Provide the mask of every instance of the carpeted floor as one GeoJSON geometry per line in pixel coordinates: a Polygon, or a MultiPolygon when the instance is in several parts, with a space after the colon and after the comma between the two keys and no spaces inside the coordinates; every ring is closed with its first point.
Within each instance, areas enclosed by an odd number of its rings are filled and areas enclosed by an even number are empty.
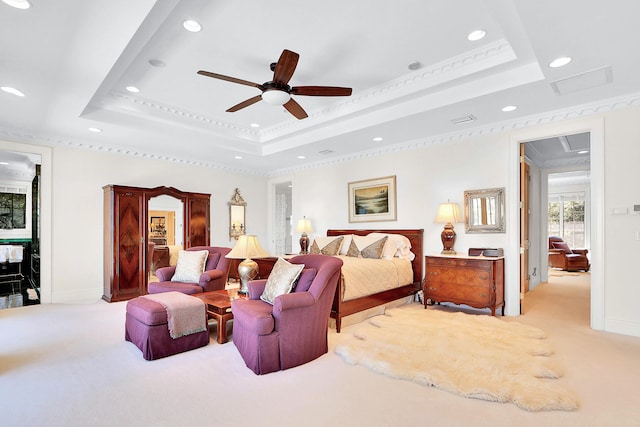
{"type": "MultiPolygon", "coordinates": [[[[523,411],[514,405],[464,398],[438,389],[386,377],[359,366],[349,365],[333,352],[359,325],[346,326],[341,334],[329,330],[329,352],[315,361],[293,369],[257,377],[247,369],[232,342],[220,345],[215,340],[216,324],[210,323],[211,342],[205,347],[156,361],[145,361],[136,347],[124,340],[125,303],[107,303],[103,301],[81,305],[49,304],[0,310],[0,425],[9,427],[38,426],[56,427],[93,426],[311,426],[489,426],[640,426],[637,391],[640,380],[640,338],[589,330],[589,288],[583,277],[563,277],[538,287],[525,298],[525,314],[517,318],[505,317],[504,321],[526,324],[545,331],[558,359],[565,364],[565,375],[555,381],[576,393],[581,401],[577,411],[523,411]]],[[[460,309],[441,306],[433,309],[456,313],[460,309]]]]}

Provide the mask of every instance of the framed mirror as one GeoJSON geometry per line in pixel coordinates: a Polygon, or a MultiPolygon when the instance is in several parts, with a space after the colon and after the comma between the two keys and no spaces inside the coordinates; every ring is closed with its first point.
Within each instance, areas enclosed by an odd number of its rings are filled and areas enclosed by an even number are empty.
{"type": "Polygon", "coordinates": [[[504,216],[505,205],[504,196],[505,188],[492,188],[494,189],[472,190],[464,191],[465,217],[465,233],[505,233],[505,214],[504,216]]]}
{"type": "Polygon", "coordinates": [[[236,188],[234,194],[228,204],[229,205],[230,225],[229,231],[230,239],[238,239],[240,235],[245,234],[246,227],[245,218],[246,203],[240,194],[238,188],[236,188]]]}

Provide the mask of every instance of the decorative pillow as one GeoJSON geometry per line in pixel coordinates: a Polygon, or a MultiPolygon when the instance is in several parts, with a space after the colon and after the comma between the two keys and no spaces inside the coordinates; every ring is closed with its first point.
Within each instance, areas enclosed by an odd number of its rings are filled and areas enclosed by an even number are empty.
{"type": "Polygon", "coordinates": [[[199,283],[200,277],[204,271],[206,261],[209,254],[209,250],[195,251],[190,251],[180,250],[178,254],[178,258],[175,272],[170,281],[193,283],[199,283]]]}
{"type": "Polygon", "coordinates": [[[304,292],[308,291],[318,271],[314,268],[304,268],[301,273],[294,283],[291,292],[304,292]]]}
{"type": "Polygon", "coordinates": [[[380,239],[372,241],[373,239],[366,236],[358,236],[354,235],[351,242],[347,256],[354,257],[377,259],[381,258],[385,243],[388,238],[386,236],[380,239]]]}
{"type": "Polygon", "coordinates": [[[553,246],[555,249],[559,249],[563,250],[566,254],[572,254],[573,252],[570,248],[566,242],[553,242],[553,246]]]}
{"type": "Polygon", "coordinates": [[[260,297],[260,299],[270,304],[273,304],[274,299],[278,296],[292,292],[291,291],[294,283],[300,274],[304,267],[304,264],[292,264],[281,258],[279,258],[276,262],[267,280],[264,291],[260,297]]]}
{"type": "Polygon", "coordinates": [[[346,256],[350,247],[353,235],[351,234],[347,234],[349,235],[343,235],[344,239],[341,246],[339,254],[340,255],[346,256]]]}
{"type": "Polygon", "coordinates": [[[343,236],[336,237],[316,237],[314,240],[310,250],[310,254],[320,254],[333,256],[338,255],[343,240],[343,236]]]}
{"type": "Polygon", "coordinates": [[[367,235],[367,237],[374,237],[378,239],[387,236],[388,240],[385,244],[381,258],[387,259],[391,259],[395,257],[412,260],[416,257],[411,251],[411,243],[407,237],[399,234],[388,233],[378,233],[374,232],[367,235]]]}

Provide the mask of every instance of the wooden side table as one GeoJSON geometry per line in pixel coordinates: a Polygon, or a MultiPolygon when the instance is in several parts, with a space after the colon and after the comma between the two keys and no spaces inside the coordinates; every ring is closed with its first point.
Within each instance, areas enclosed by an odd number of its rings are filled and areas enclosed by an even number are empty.
{"type": "Polygon", "coordinates": [[[238,294],[237,289],[231,289],[229,290],[219,290],[192,295],[200,299],[206,304],[208,317],[216,320],[218,325],[217,342],[222,344],[227,342],[227,322],[233,318],[233,315],[231,311],[231,303],[232,299],[243,298],[248,298],[242,294],[238,294]]]}

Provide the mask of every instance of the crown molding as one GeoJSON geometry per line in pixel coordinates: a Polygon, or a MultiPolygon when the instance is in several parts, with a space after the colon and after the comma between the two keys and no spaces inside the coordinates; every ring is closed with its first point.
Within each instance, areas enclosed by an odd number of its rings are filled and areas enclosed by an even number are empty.
{"type": "Polygon", "coordinates": [[[45,136],[35,135],[17,130],[0,129],[0,136],[7,140],[17,142],[25,142],[48,146],[59,146],[132,156],[146,159],[163,161],[209,168],[234,173],[258,176],[276,176],[300,172],[305,170],[314,169],[411,150],[418,149],[437,144],[456,143],[469,138],[495,134],[568,120],[580,118],[626,108],[640,107],[640,92],[600,101],[552,111],[537,115],[528,116],[509,121],[499,122],[461,131],[412,140],[398,144],[308,163],[291,167],[264,172],[246,168],[235,167],[211,162],[205,162],[143,152],[133,149],[81,142],[65,139],[45,136]]]}
{"type": "Polygon", "coordinates": [[[252,169],[235,167],[213,162],[207,162],[157,154],[144,152],[134,149],[91,143],[79,142],[67,139],[36,135],[15,130],[0,129],[0,135],[4,140],[20,143],[28,143],[45,146],[53,147],[57,146],[106,153],[130,156],[150,160],[155,160],[214,169],[226,172],[248,175],[261,176],[267,176],[266,172],[258,171],[252,169]]]}
{"type": "MultiPolygon", "coordinates": [[[[468,129],[463,131],[437,135],[423,139],[417,139],[393,145],[332,158],[327,160],[312,162],[298,166],[271,171],[267,176],[277,176],[295,173],[305,170],[321,168],[354,161],[422,148],[432,145],[450,143],[456,143],[469,138],[491,135],[531,127],[580,118],[626,108],[640,107],[640,92],[622,96],[547,112],[537,115],[532,115],[509,121],[504,121],[468,129]]],[[[544,165],[545,168],[558,165],[544,165]]]]}

